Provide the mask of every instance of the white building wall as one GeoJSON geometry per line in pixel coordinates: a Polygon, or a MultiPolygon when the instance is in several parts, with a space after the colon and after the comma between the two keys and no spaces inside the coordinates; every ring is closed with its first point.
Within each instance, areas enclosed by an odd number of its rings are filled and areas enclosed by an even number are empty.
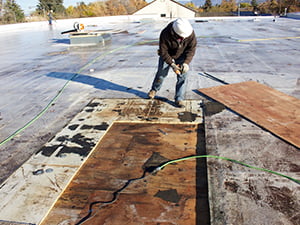
{"type": "Polygon", "coordinates": [[[187,8],[186,8],[179,4],[170,0],[156,0],[140,10],[133,14],[136,15],[156,15],[160,16],[165,15],[165,17],[174,18],[176,17],[189,18],[195,17],[195,12],[187,8]]]}

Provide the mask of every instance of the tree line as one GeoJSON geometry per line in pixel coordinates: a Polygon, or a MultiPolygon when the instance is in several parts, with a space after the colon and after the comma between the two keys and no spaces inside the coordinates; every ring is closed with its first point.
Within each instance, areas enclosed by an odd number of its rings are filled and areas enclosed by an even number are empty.
{"type": "Polygon", "coordinates": [[[0,15],[0,22],[3,24],[9,23],[13,23],[24,22],[25,20],[25,15],[23,11],[19,5],[14,1],[16,0],[12,0],[4,1],[6,0],[1,0],[0,5],[0,10],[1,8],[0,15]]]}
{"type": "MultiPolygon", "coordinates": [[[[54,18],[60,19],[69,18],[93,17],[122,15],[129,15],[147,5],[146,0],[115,0],[97,1],[87,4],[83,2],[78,2],[76,6],[70,6],[66,8],[63,5],[63,0],[39,0],[35,10],[31,14],[31,16],[41,18],[46,18],[50,11],[54,18]]],[[[219,4],[213,6],[211,0],[206,0],[203,6],[196,7],[192,1],[185,4],[185,6],[192,9],[197,12],[197,16],[207,16],[230,15],[234,12],[241,10],[264,14],[283,15],[287,12],[293,12],[300,11],[300,0],[267,0],[264,2],[258,4],[257,0],[253,0],[249,3],[237,3],[236,0],[224,0],[219,4]]],[[[0,0],[0,7],[1,11],[0,18],[0,23],[13,23],[26,22],[26,20],[24,12],[15,0],[0,0]]]]}
{"type": "Polygon", "coordinates": [[[146,5],[147,5],[147,2],[143,0],[109,0],[105,1],[97,1],[90,3],[87,5],[83,2],[77,3],[77,6],[69,6],[65,11],[65,16],[70,18],[87,17],[107,16],[124,15],[129,15],[140,9],[146,5]]]}
{"type": "Polygon", "coordinates": [[[249,0],[249,2],[241,2],[237,3],[236,0],[222,0],[221,4],[212,5],[211,0],[206,0],[203,6],[197,7],[191,2],[185,5],[193,9],[197,12],[199,16],[212,15],[232,15],[232,12],[244,11],[248,11],[253,12],[254,15],[265,14],[280,15],[284,15],[289,12],[300,12],[300,0],[267,0],[263,2],[259,3],[255,0],[249,0]]]}
{"type": "MultiPolygon", "coordinates": [[[[59,19],[70,18],[93,17],[103,16],[124,15],[129,15],[148,4],[145,0],[115,0],[97,1],[87,4],[86,5],[83,1],[79,1],[76,6],[70,6],[66,9],[63,5],[63,0],[39,0],[38,4],[35,10],[31,13],[30,17],[47,18],[50,12],[54,18],[59,19]]],[[[0,23],[4,24],[9,23],[15,23],[26,22],[26,18],[24,12],[15,0],[0,0],[0,7],[1,11],[0,16],[0,23]]]]}

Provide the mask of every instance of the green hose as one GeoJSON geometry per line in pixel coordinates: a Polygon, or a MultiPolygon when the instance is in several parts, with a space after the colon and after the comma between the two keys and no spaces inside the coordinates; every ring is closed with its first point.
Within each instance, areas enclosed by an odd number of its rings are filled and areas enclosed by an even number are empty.
{"type": "Polygon", "coordinates": [[[134,43],[136,44],[122,46],[120,47],[107,52],[97,57],[90,62],[88,63],[78,70],[79,71],[70,78],[63,86],[45,107],[32,119],[23,126],[14,132],[9,136],[2,141],[0,142],[0,146],[1,146],[6,143],[12,139],[17,135],[23,131],[31,125],[43,115],[54,103],[60,96],[70,82],[71,81],[75,79],[81,72],[89,66],[91,65],[101,58],[106,56],[110,54],[120,50],[126,48],[139,44],[140,43],[134,43]]]}
{"type": "Polygon", "coordinates": [[[183,157],[183,158],[172,160],[165,163],[159,166],[155,171],[161,170],[162,169],[168,165],[171,164],[182,161],[191,159],[202,158],[213,158],[225,160],[238,164],[242,165],[249,168],[262,171],[265,172],[271,173],[288,179],[298,184],[300,184],[300,180],[298,180],[294,178],[288,176],[271,170],[257,167],[249,165],[240,161],[224,157],[212,155],[195,155],[193,156],[183,157]]]}
{"type": "Polygon", "coordinates": [[[146,41],[143,41],[139,42],[129,45],[122,46],[118,48],[111,50],[97,57],[88,63],[78,70],[78,72],[71,77],[57,93],[47,105],[44,109],[43,109],[32,119],[23,126],[17,130],[9,136],[2,141],[0,142],[0,146],[1,146],[10,140],[23,131],[27,128],[42,116],[54,103],[59,97],[65,89],[70,82],[71,81],[75,79],[78,75],[79,74],[89,66],[91,65],[100,59],[108,55],[126,48],[131,47],[137,45],[154,42],[158,41],[156,40],[150,40],[146,41]]]}

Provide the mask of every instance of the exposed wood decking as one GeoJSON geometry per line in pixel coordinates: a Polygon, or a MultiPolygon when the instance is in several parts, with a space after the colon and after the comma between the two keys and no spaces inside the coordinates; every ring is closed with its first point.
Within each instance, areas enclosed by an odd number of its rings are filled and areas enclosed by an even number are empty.
{"type": "Polygon", "coordinates": [[[300,148],[300,140],[299,136],[300,132],[300,100],[285,94],[269,87],[253,81],[239,83],[202,89],[198,90],[213,99],[225,105],[229,108],[240,114],[262,127],[268,130],[279,137],[300,148]]]}
{"type": "Polygon", "coordinates": [[[186,108],[176,108],[167,101],[142,99],[94,99],[79,113],[74,117],[66,127],[56,134],[57,135],[27,161],[20,169],[3,184],[0,194],[0,210],[1,220],[10,221],[19,221],[38,224],[45,215],[51,206],[71,179],[73,175],[77,170],[114,121],[119,121],[167,123],[177,124],[179,123],[202,124],[202,110],[199,104],[200,100],[189,100],[185,101],[186,108]],[[31,208],[29,212],[27,208],[29,204],[31,208]]]}
{"type": "Polygon", "coordinates": [[[199,185],[198,178],[205,179],[205,174],[200,175],[201,166],[197,165],[197,160],[189,160],[167,166],[156,174],[150,174],[146,173],[146,177],[131,182],[126,188],[122,189],[128,180],[143,177],[143,171],[153,166],[157,166],[166,161],[196,154],[198,146],[202,146],[198,143],[199,127],[195,124],[174,124],[115,122],[96,147],[69,184],[41,224],[46,225],[68,223],[74,224],[87,215],[91,203],[99,201],[110,201],[114,199],[114,192],[121,190],[116,196],[116,200],[109,203],[97,203],[93,205],[91,215],[84,224],[148,224],[190,224],[208,224],[208,211],[204,211],[207,197],[207,190],[199,185]],[[199,211],[196,216],[196,207],[199,211]]]}

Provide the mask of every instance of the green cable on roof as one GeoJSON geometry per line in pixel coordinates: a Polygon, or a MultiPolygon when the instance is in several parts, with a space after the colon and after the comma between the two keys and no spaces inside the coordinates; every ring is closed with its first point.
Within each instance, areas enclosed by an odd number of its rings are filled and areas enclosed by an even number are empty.
{"type": "Polygon", "coordinates": [[[196,155],[192,156],[184,157],[183,158],[172,160],[165,163],[159,166],[155,171],[157,171],[162,169],[168,165],[171,164],[182,161],[191,159],[202,158],[213,158],[220,159],[232,162],[238,164],[242,165],[249,168],[266,172],[280,176],[288,179],[298,184],[300,184],[300,180],[293,178],[288,176],[271,170],[253,166],[250,165],[240,161],[224,157],[212,155],[196,155]]]}

